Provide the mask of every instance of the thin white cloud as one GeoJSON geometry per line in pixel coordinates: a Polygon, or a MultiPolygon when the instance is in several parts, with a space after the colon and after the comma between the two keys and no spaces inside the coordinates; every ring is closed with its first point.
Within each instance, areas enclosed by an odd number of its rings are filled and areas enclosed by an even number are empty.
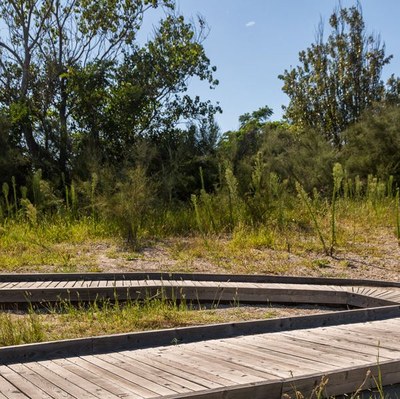
{"type": "Polygon", "coordinates": [[[246,23],[245,26],[248,27],[252,27],[257,23],[254,21],[250,21],[246,23]]]}

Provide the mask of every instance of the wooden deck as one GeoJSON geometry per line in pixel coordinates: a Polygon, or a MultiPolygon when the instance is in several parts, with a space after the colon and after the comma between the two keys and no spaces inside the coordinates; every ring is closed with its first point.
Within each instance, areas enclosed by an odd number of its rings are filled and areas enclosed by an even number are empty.
{"type": "Polygon", "coordinates": [[[108,288],[143,292],[147,289],[172,288],[183,295],[199,295],[207,300],[217,293],[227,300],[232,300],[232,294],[250,301],[281,299],[285,302],[298,302],[337,303],[349,304],[360,308],[375,306],[379,307],[291,318],[166,330],[159,332],[139,333],[47,343],[0,349],[0,398],[235,398],[280,398],[286,393],[293,395],[294,388],[307,395],[325,376],[329,379],[326,389],[327,396],[353,392],[364,382],[365,389],[373,386],[378,374],[378,363],[385,385],[400,383],[400,288],[397,283],[380,285],[360,280],[341,285],[332,280],[314,280],[290,279],[273,282],[268,280],[254,281],[244,278],[240,281],[213,281],[207,278],[156,279],[135,278],[107,279],[92,276],[74,280],[38,277],[19,281],[0,276],[0,301],[24,291],[36,299],[46,294],[59,295],[65,290],[86,289],[107,294],[108,288]]]}
{"type": "Polygon", "coordinates": [[[268,302],[291,303],[312,303],[346,305],[358,307],[385,306],[400,303],[400,284],[396,283],[386,286],[373,286],[374,282],[366,282],[362,280],[355,280],[351,281],[339,280],[300,278],[275,279],[271,277],[249,276],[235,276],[221,275],[213,281],[211,275],[156,274],[146,275],[132,273],[107,275],[96,274],[78,275],[0,275],[0,303],[53,302],[61,299],[71,301],[91,301],[104,298],[125,300],[161,296],[170,297],[192,301],[206,301],[211,302],[232,301],[264,303],[268,302]]]}

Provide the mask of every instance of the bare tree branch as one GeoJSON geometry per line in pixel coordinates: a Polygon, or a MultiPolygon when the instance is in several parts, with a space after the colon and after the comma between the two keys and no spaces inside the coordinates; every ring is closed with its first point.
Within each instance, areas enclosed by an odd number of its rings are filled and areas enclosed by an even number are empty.
{"type": "Polygon", "coordinates": [[[0,42],[0,47],[4,48],[5,49],[10,53],[12,54],[12,55],[15,59],[21,66],[23,65],[23,61],[21,57],[18,54],[18,53],[5,43],[1,41],[0,42]]]}

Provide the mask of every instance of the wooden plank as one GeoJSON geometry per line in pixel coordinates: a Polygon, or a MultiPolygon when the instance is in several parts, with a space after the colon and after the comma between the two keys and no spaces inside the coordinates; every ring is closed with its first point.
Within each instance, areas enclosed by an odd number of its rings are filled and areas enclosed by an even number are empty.
{"type": "MultiPolygon", "coordinates": [[[[229,362],[219,359],[212,358],[211,356],[205,356],[197,352],[188,353],[187,349],[181,351],[178,346],[174,351],[168,351],[168,355],[175,361],[180,361],[188,367],[197,370],[201,373],[205,371],[230,382],[230,385],[235,384],[253,383],[255,382],[264,380],[265,374],[261,377],[248,376],[247,373],[249,370],[238,365],[236,366],[229,362]]],[[[161,356],[165,355],[163,352],[161,356]]]]}
{"type": "MultiPolygon", "coordinates": [[[[400,320],[400,317],[399,317],[393,316],[395,317],[379,320],[366,320],[366,321],[362,323],[358,323],[361,327],[361,325],[367,327],[372,327],[375,325],[392,325],[399,324],[400,320]]],[[[357,326],[357,323],[352,323],[348,325],[351,327],[357,326]]]]}
{"type": "Polygon", "coordinates": [[[396,302],[370,296],[362,295],[354,293],[346,293],[348,294],[347,299],[348,297],[347,303],[348,305],[361,308],[365,308],[374,307],[394,305],[396,304],[396,302]]]}
{"type": "Polygon", "coordinates": [[[27,282],[22,284],[20,287],[25,289],[36,288],[41,284],[41,282],[31,281],[32,282],[27,282]]]}
{"type": "Polygon", "coordinates": [[[141,373],[137,374],[137,367],[132,367],[132,365],[118,359],[113,358],[109,353],[108,355],[95,355],[96,359],[108,364],[108,366],[104,364],[104,367],[109,368],[112,366],[111,368],[125,378],[128,379],[136,384],[154,392],[155,394],[160,395],[176,394],[176,391],[167,387],[161,385],[151,380],[152,376],[142,377],[141,373]]]}
{"type": "MultiPolygon", "coordinates": [[[[41,389],[30,381],[11,369],[6,366],[0,366],[0,375],[4,378],[8,380],[15,388],[22,392],[27,396],[32,399],[51,399],[52,397],[45,392],[46,391],[41,389]]],[[[0,382],[0,392],[4,391],[3,390],[3,386],[0,382]]]]}
{"type": "Polygon", "coordinates": [[[377,288],[373,287],[369,287],[365,290],[365,294],[363,295],[372,296],[377,290],[377,288]]]}
{"type": "Polygon", "coordinates": [[[168,371],[146,364],[137,360],[134,355],[128,356],[128,352],[124,352],[120,353],[115,353],[110,356],[120,361],[127,363],[132,370],[146,378],[150,375],[154,379],[156,380],[159,385],[165,386],[179,393],[185,393],[204,389],[204,387],[198,384],[193,383],[190,379],[186,379],[176,376],[172,374],[168,371]]]}
{"type": "Polygon", "coordinates": [[[393,294],[393,292],[387,289],[377,289],[375,293],[372,294],[372,296],[377,297],[383,297],[388,295],[393,294]]]}
{"type": "Polygon", "coordinates": [[[320,362],[317,366],[314,361],[310,361],[303,358],[300,359],[294,354],[290,356],[286,356],[281,353],[278,354],[269,350],[260,350],[258,346],[249,345],[248,342],[240,344],[240,341],[234,339],[222,340],[219,342],[219,346],[225,349],[230,353],[231,351],[245,358],[249,358],[250,362],[253,358],[253,363],[260,364],[265,364],[265,370],[281,377],[287,377],[289,371],[300,370],[303,372],[312,373],[319,371],[328,370],[332,368],[332,366],[324,364],[320,362]]]}
{"type": "Polygon", "coordinates": [[[400,325],[400,319],[398,318],[391,318],[393,319],[385,320],[378,322],[370,321],[372,322],[367,322],[366,325],[370,327],[375,327],[377,328],[391,330],[391,332],[397,332],[397,329],[400,325]]]}
{"type": "Polygon", "coordinates": [[[57,286],[60,282],[61,281],[57,280],[55,281],[47,282],[46,286],[45,287],[46,290],[52,288],[56,288],[57,286]]]}
{"type": "Polygon", "coordinates": [[[374,323],[375,324],[370,323],[366,323],[362,326],[358,324],[346,326],[340,326],[341,329],[352,331],[356,329],[358,328],[356,327],[362,328],[362,329],[365,333],[381,337],[383,338],[387,337],[390,339],[394,337],[399,337],[399,335],[398,334],[394,334],[394,331],[398,330],[398,327],[394,327],[394,324],[388,325],[381,324],[381,325],[374,323]]]}
{"type": "MultiPolygon", "coordinates": [[[[300,349],[293,350],[293,348],[284,347],[278,343],[276,344],[270,341],[266,341],[255,339],[251,340],[244,337],[243,344],[261,352],[268,358],[274,359],[270,364],[276,364],[285,370],[289,370],[290,373],[296,372],[296,374],[302,370],[308,371],[312,372],[316,367],[321,371],[331,370],[337,367],[337,361],[333,361],[332,359],[324,357],[319,359],[317,364],[314,357],[307,352],[305,352],[300,349]],[[297,367],[285,368],[285,364],[293,364],[293,363],[297,364],[297,367]]],[[[274,372],[277,370],[274,367],[274,372]]],[[[286,373],[285,377],[287,377],[286,373]]]]}
{"type": "Polygon", "coordinates": [[[354,292],[353,289],[355,287],[345,287],[341,286],[329,285],[329,289],[336,291],[349,291],[354,292]]]}
{"type": "MultiPolygon", "coordinates": [[[[364,386],[364,390],[375,386],[373,376],[377,377],[379,369],[382,374],[383,380],[383,386],[400,382],[400,361],[394,362],[385,362],[378,365],[374,364],[366,365],[363,367],[344,368],[341,370],[326,374],[329,381],[324,394],[329,397],[351,392],[355,392],[359,386],[363,383],[366,377],[367,373],[371,373],[364,386]]],[[[321,380],[321,374],[316,375],[308,376],[301,378],[296,378],[288,380],[283,383],[282,393],[292,395],[294,387],[308,398],[314,388],[321,380]]]]}
{"type": "Polygon", "coordinates": [[[132,380],[132,376],[130,373],[128,379],[124,377],[128,374],[116,367],[111,366],[103,361],[91,356],[86,356],[82,358],[76,357],[68,358],[68,361],[81,367],[95,374],[100,376],[100,378],[111,381],[112,384],[126,392],[128,394],[132,394],[136,397],[143,398],[151,398],[155,396],[154,392],[147,389],[142,386],[136,384],[132,380]]]}
{"type": "Polygon", "coordinates": [[[61,288],[67,289],[65,290],[70,289],[71,289],[79,282],[75,281],[65,281],[62,283],[65,285],[61,288]]]}
{"type": "Polygon", "coordinates": [[[357,342],[361,342],[367,345],[367,344],[378,349],[380,347],[382,347],[397,352],[399,349],[398,341],[399,343],[398,337],[395,336],[393,337],[390,336],[380,337],[375,334],[366,334],[365,331],[361,332],[357,329],[352,330],[348,329],[340,329],[340,335],[347,337],[357,339],[357,342]]]}
{"type": "Polygon", "coordinates": [[[246,398],[257,399],[281,399],[282,386],[282,382],[276,382],[270,383],[263,382],[259,383],[244,384],[233,386],[229,388],[217,388],[198,393],[194,392],[188,395],[182,394],[178,396],[170,396],[165,399],[180,398],[205,399],[242,399],[246,398]]]}
{"type": "MultiPolygon", "coordinates": [[[[216,367],[220,364],[227,365],[231,370],[240,371],[238,378],[233,382],[240,383],[247,383],[260,381],[262,379],[276,379],[277,375],[270,372],[263,367],[258,367],[254,366],[254,363],[249,362],[238,356],[234,356],[234,353],[221,351],[217,345],[209,345],[207,342],[202,345],[192,346],[188,355],[197,359],[205,360],[208,362],[215,363],[216,367]]],[[[184,349],[188,352],[187,348],[184,349]]]]}
{"type": "Polygon", "coordinates": [[[16,286],[18,286],[19,283],[14,281],[15,282],[10,282],[8,286],[7,285],[7,289],[12,288],[16,286]]]}
{"type": "Polygon", "coordinates": [[[11,369],[27,380],[39,387],[43,390],[49,394],[54,398],[64,398],[69,397],[67,393],[57,386],[53,384],[43,377],[30,369],[24,364],[13,364],[8,366],[11,369]]]}
{"type": "MultiPolygon", "coordinates": [[[[67,287],[69,282],[67,281],[58,281],[58,285],[57,283],[56,288],[61,289],[68,289],[65,287],[67,287]]],[[[37,287],[40,288],[40,286],[37,287]]]]}
{"type": "Polygon", "coordinates": [[[13,288],[24,289],[29,286],[33,284],[31,283],[36,283],[31,281],[27,281],[25,282],[19,282],[16,284],[15,284],[13,288]]]}
{"type": "Polygon", "coordinates": [[[0,282],[0,289],[1,289],[10,285],[12,283],[8,282],[0,282]]]}
{"type": "Polygon", "coordinates": [[[156,280],[150,279],[145,279],[144,282],[144,284],[150,287],[158,287],[163,285],[159,282],[161,281],[160,279],[156,280]]]}
{"type": "Polygon", "coordinates": [[[6,379],[0,375],[0,382],[1,392],[3,396],[9,399],[17,399],[28,398],[30,397],[24,394],[17,388],[6,379]]]}
{"type": "MultiPolygon", "coordinates": [[[[229,286],[225,287],[199,287],[183,286],[179,288],[147,282],[147,289],[135,288],[135,296],[143,298],[154,295],[158,292],[163,292],[166,296],[179,298],[184,295],[187,300],[218,301],[229,301],[238,300],[244,302],[255,302],[259,303],[266,302],[295,303],[351,304],[358,307],[375,306],[382,306],[394,303],[393,301],[362,296],[344,291],[333,291],[318,289],[303,290],[299,289],[268,288],[260,289],[253,288],[248,284],[244,287],[229,286]]],[[[30,289],[15,288],[3,291],[2,302],[24,302],[28,291],[30,302],[43,301],[55,301],[58,297],[74,300],[92,300],[99,297],[113,297],[116,292],[121,299],[126,299],[127,291],[118,287],[108,287],[106,281],[96,280],[89,282],[89,287],[80,287],[76,286],[69,288],[70,293],[56,286],[60,282],[52,282],[47,289],[30,288],[30,289]]]]}
{"type": "Polygon", "coordinates": [[[133,362],[134,365],[139,367],[145,372],[156,376],[157,381],[161,382],[163,379],[168,385],[168,381],[170,381],[177,385],[179,389],[183,387],[193,391],[206,388],[205,386],[193,381],[190,376],[189,372],[187,377],[182,371],[175,370],[171,367],[166,367],[157,360],[151,358],[148,353],[138,350],[140,351],[124,351],[117,354],[113,354],[114,358],[118,355],[119,360],[127,361],[128,363],[133,362]]]}
{"type": "Polygon", "coordinates": [[[0,281],[3,282],[16,280],[48,280],[61,278],[65,280],[92,279],[108,279],[115,280],[119,279],[134,280],[150,279],[175,280],[182,280],[219,281],[232,281],[264,283],[278,283],[282,282],[287,283],[301,284],[322,285],[362,286],[383,287],[400,287],[400,283],[396,282],[376,280],[315,277],[282,276],[272,275],[264,275],[260,274],[244,275],[196,273],[183,273],[137,272],[121,273],[62,273],[26,274],[0,273],[0,281]]]}
{"type": "MultiPolygon", "coordinates": [[[[192,368],[185,367],[181,362],[175,362],[170,359],[165,355],[161,356],[153,357],[146,353],[142,354],[140,350],[135,352],[135,358],[142,363],[144,363],[163,370],[168,370],[172,375],[179,376],[194,382],[203,387],[209,389],[220,388],[226,385],[226,383],[222,384],[218,382],[215,382],[215,376],[204,371],[199,374],[192,368]]],[[[130,356],[130,351],[126,351],[123,355],[130,356]]]]}
{"type": "Polygon", "coordinates": [[[125,352],[120,353],[115,353],[108,355],[117,361],[120,366],[124,368],[127,367],[131,370],[134,371],[137,376],[140,376],[146,379],[151,378],[156,380],[158,385],[162,387],[166,387],[178,393],[192,392],[192,389],[181,384],[181,380],[178,384],[168,373],[159,370],[151,366],[146,365],[139,362],[133,357],[131,358],[125,356],[125,352]]]}
{"type": "MultiPolygon", "coordinates": [[[[185,286],[193,287],[197,287],[201,286],[201,282],[196,281],[184,280],[186,281],[180,280],[160,280],[160,284],[162,284],[166,286],[182,287],[185,286]]],[[[214,282],[211,282],[211,284],[214,284],[214,282]]]]}
{"type": "Polygon", "coordinates": [[[397,293],[391,292],[393,293],[388,294],[384,297],[383,298],[387,300],[393,301],[399,303],[400,303],[400,294],[396,292],[397,293]]]}
{"type": "MultiPolygon", "coordinates": [[[[341,286],[340,286],[342,289],[348,292],[352,292],[356,293],[361,294],[363,293],[364,287],[350,286],[345,287],[341,286]]],[[[333,287],[335,287],[334,285],[333,287]]]]}
{"type": "Polygon", "coordinates": [[[54,372],[51,367],[46,367],[46,363],[41,362],[31,363],[26,363],[27,367],[41,376],[67,393],[71,397],[79,399],[94,399],[94,398],[98,399],[98,397],[90,393],[86,390],[68,381],[61,376],[54,372]]]}
{"type": "MultiPolygon", "coordinates": [[[[359,359],[365,359],[367,362],[376,360],[378,354],[377,347],[368,346],[364,343],[360,345],[356,342],[344,339],[343,337],[339,338],[336,338],[332,336],[326,337],[320,337],[313,335],[311,339],[310,338],[297,335],[296,340],[305,341],[309,345],[318,345],[319,348],[326,348],[326,350],[330,350],[338,355],[348,357],[355,356],[359,359]]],[[[393,360],[393,351],[386,350],[381,353],[382,360],[393,360]]]]}
{"type": "Polygon", "coordinates": [[[92,288],[98,288],[100,283],[100,280],[93,280],[91,281],[90,282],[89,287],[92,288]]]}
{"type": "Polygon", "coordinates": [[[385,324],[385,323],[388,324],[395,324],[400,325],[400,317],[394,317],[392,318],[385,319],[383,320],[379,320],[380,323],[385,324]]]}
{"type": "MultiPolygon", "coordinates": [[[[327,335],[323,332],[312,331],[314,332],[311,336],[308,332],[296,331],[296,337],[308,341],[328,345],[332,348],[344,349],[356,356],[360,353],[367,353],[371,355],[378,356],[378,355],[384,360],[394,360],[394,355],[393,350],[379,347],[376,345],[369,345],[367,340],[360,342],[359,338],[352,335],[347,335],[331,332],[327,335]]],[[[287,335],[291,335],[291,333],[284,333],[287,335]]]]}
{"type": "MultiPolygon", "coordinates": [[[[130,281],[122,280],[116,280],[115,284],[117,288],[118,287],[129,287],[130,285],[130,281]]],[[[139,280],[137,284],[139,287],[140,282],[139,280]]]]}
{"type": "MultiPolygon", "coordinates": [[[[279,347],[279,351],[288,351],[286,350],[294,351],[298,354],[310,359],[314,358],[316,362],[324,361],[328,362],[337,367],[347,367],[365,364],[366,363],[373,362],[377,359],[375,357],[367,354],[360,354],[355,358],[350,352],[343,350],[339,350],[337,347],[333,352],[332,348],[316,343],[300,340],[294,337],[287,337],[283,335],[275,336],[273,341],[269,339],[269,343],[275,348],[279,347]]],[[[261,337],[262,340],[265,337],[261,337]]]]}
{"type": "Polygon", "coordinates": [[[385,330],[390,331],[395,334],[397,334],[398,329],[400,326],[400,318],[396,317],[387,319],[380,320],[376,320],[366,321],[363,323],[357,323],[345,324],[336,326],[337,328],[346,329],[346,328],[353,329],[359,327],[362,329],[368,330],[381,329],[385,330]]]}
{"type": "Polygon", "coordinates": [[[352,365],[365,364],[366,360],[362,361],[359,359],[355,359],[350,356],[346,356],[342,354],[339,356],[315,345],[308,345],[305,343],[301,342],[302,346],[294,340],[288,339],[277,335],[272,338],[267,338],[262,336],[258,337],[257,344],[264,345],[272,351],[278,353],[287,354],[289,355],[295,353],[298,358],[316,362],[316,364],[321,363],[331,366],[332,370],[334,368],[343,367],[345,363],[348,366],[352,365]]]}
{"type": "MultiPolygon", "coordinates": [[[[161,354],[151,354],[151,358],[155,358],[155,361],[163,363],[167,365],[171,364],[175,368],[185,373],[189,372],[191,374],[200,375],[205,378],[213,384],[217,384],[221,387],[231,386],[232,380],[228,378],[224,378],[223,375],[224,373],[219,369],[218,373],[211,373],[209,368],[200,366],[201,364],[193,362],[192,364],[188,359],[184,359],[182,356],[178,356],[173,353],[169,351],[165,351],[161,354]],[[197,371],[200,370],[200,373],[197,371]]],[[[211,388],[219,388],[215,386],[211,388]]]]}
{"type": "Polygon", "coordinates": [[[59,359],[53,359],[55,360],[41,362],[41,364],[52,371],[56,374],[63,378],[71,384],[76,386],[85,390],[94,396],[94,397],[110,399],[118,399],[118,396],[113,394],[94,383],[82,377],[78,374],[69,370],[63,366],[63,361],[59,359]]]}
{"type": "MultiPolygon", "coordinates": [[[[62,369],[72,373],[70,375],[76,375],[81,376],[83,380],[88,382],[94,386],[99,397],[103,398],[109,398],[130,397],[132,398],[136,396],[132,392],[128,392],[120,387],[108,378],[104,378],[103,374],[95,373],[80,365],[70,361],[69,359],[58,359],[52,361],[62,367],[62,369]]],[[[85,388],[87,389],[87,384],[85,384],[85,388]]]]}
{"type": "Polygon", "coordinates": [[[124,287],[124,280],[114,280],[113,283],[113,287],[117,288],[121,288],[124,287]]]}
{"type": "MultiPolygon", "coordinates": [[[[174,284],[181,287],[184,291],[186,298],[195,299],[211,300],[217,295],[221,295],[220,300],[229,300],[238,299],[244,301],[264,301],[267,297],[269,301],[290,302],[297,302],[301,303],[312,302],[347,303],[345,292],[342,287],[336,287],[336,291],[332,291],[332,286],[328,286],[305,284],[283,284],[279,283],[271,284],[257,284],[258,287],[265,287],[257,289],[255,283],[235,282],[211,282],[201,281],[197,282],[198,287],[194,290],[192,286],[188,286],[178,281],[174,284]]],[[[358,306],[370,306],[385,305],[391,302],[382,298],[368,298],[364,295],[357,294],[353,292],[350,294],[351,304],[358,306]]],[[[84,288],[79,284],[84,284],[92,289],[108,288],[109,284],[108,280],[95,279],[95,280],[76,281],[73,288],[77,287],[84,288]]],[[[160,280],[143,280],[142,282],[153,289],[159,289],[161,290],[172,287],[164,287],[167,283],[160,280]]],[[[56,293],[49,291],[41,291],[41,295],[53,295],[53,297],[39,298],[50,300],[56,299],[56,293]]],[[[48,281],[49,288],[55,288],[60,287],[60,281],[48,281]]],[[[110,290],[97,291],[98,295],[111,296],[110,290]]],[[[382,290],[368,288],[368,291],[375,292],[378,297],[382,290]]],[[[32,292],[31,301],[36,299],[32,292]]],[[[171,280],[167,280],[169,285],[173,284],[171,280]]],[[[23,282],[24,286],[32,282],[23,282]]],[[[80,295],[87,294],[86,292],[81,292],[80,295]]],[[[19,297],[23,298],[21,292],[19,297]]],[[[96,295],[92,292],[92,297],[96,295]]]]}
{"type": "Polygon", "coordinates": [[[38,281],[38,285],[37,288],[43,289],[48,288],[48,287],[52,282],[54,280],[47,280],[45,281],[38,281]]]}

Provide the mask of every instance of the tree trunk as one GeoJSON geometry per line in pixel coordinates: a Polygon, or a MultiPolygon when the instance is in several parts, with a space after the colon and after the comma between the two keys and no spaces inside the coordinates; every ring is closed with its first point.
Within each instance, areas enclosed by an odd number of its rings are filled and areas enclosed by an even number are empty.
{"type": "Polygon", "coordinates": [[[59,164],[60,170],[65,176],[67,180],[69,175],[67,166],[69,153],[69,142],[67,122],[67,102],[66,79],[61,77],[60,93],[61,99],[59,110],[60,134],[59,151],[59,164]]]}

